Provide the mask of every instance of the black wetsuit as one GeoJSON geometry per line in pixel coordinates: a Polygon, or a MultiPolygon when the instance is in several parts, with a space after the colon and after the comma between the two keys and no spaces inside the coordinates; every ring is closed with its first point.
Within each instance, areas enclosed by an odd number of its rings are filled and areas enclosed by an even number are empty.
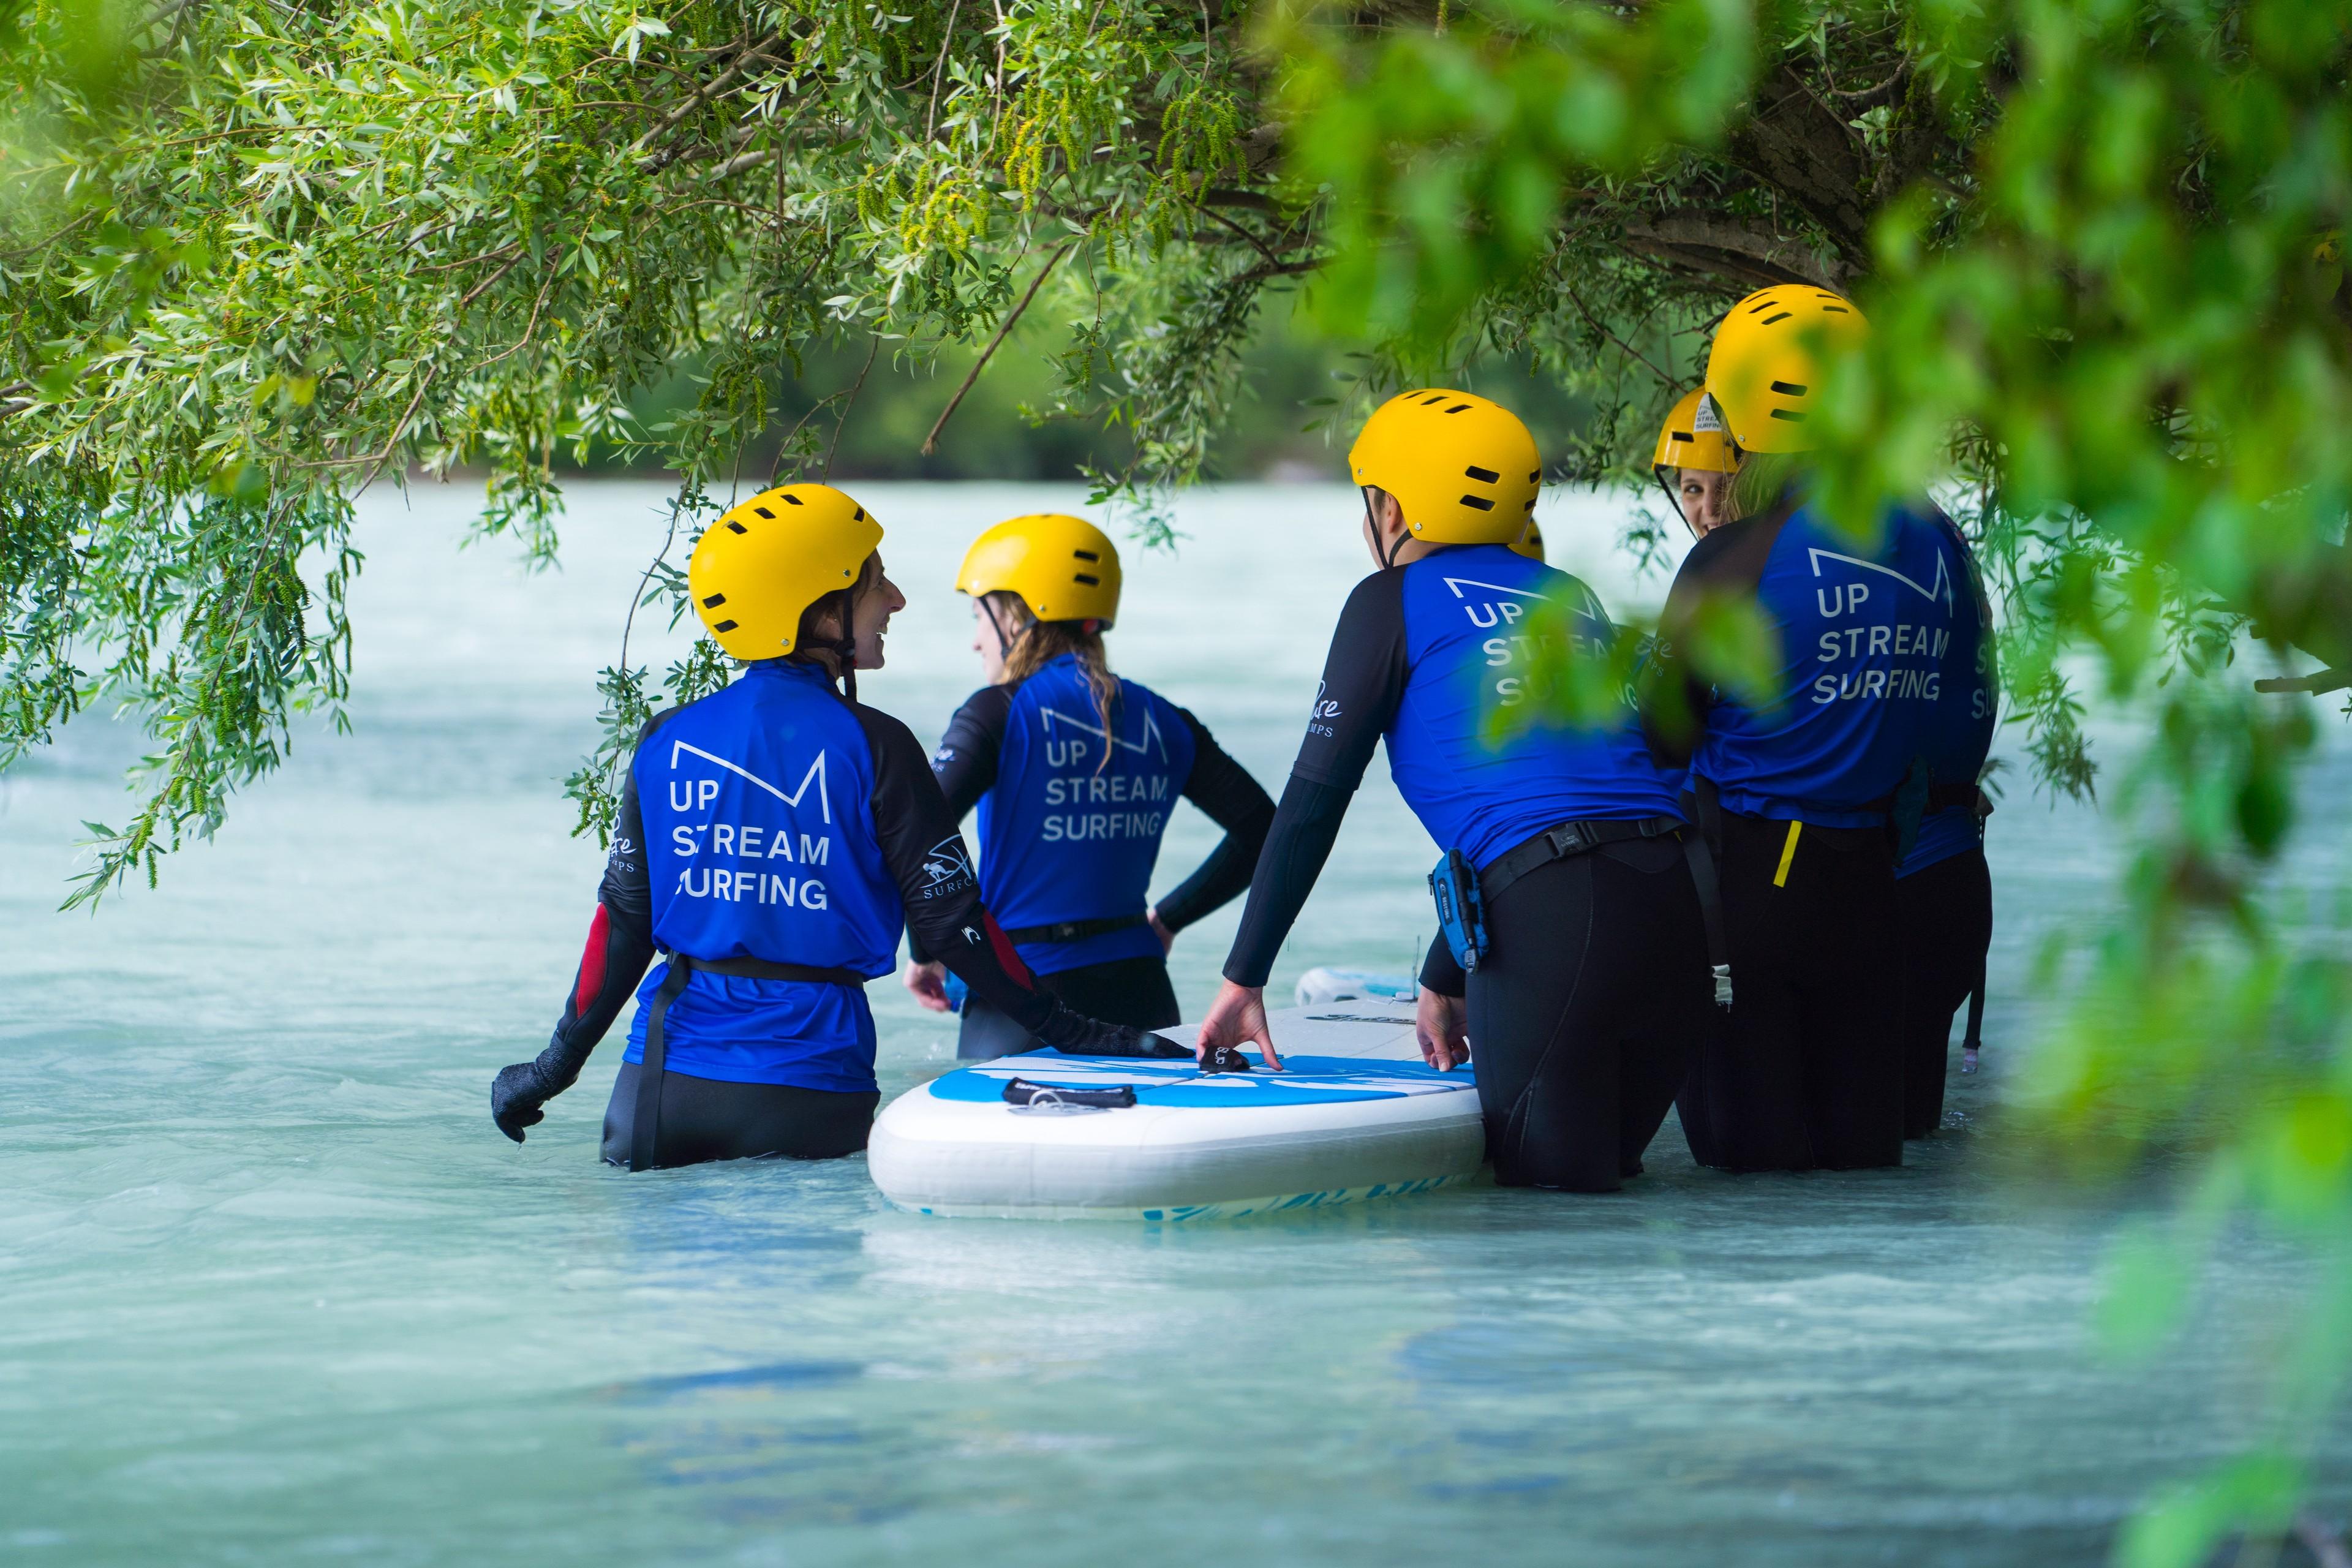
{"type": "Polygon", "coordinates": [[[1939,517],[1937,522],[1967,565],[1978,618],[1982,626],[1962,701],[1939,702],[1922,751],[1934,773],[1928,798],[1914,841],[1896,870],[1896,908],[1904,942],[1905,1136],[1929,1137],[1941,1122],[1953,1017],[1983,984],[1993,921],[1991,885],[1982,843],[1991,804],[1979,786],[1998,723],[1998,663],[1990,605],[1971,549],[1957,526],[1939,517]]]}
{"type": "Polygon", "coordinates": [[[1900,876],[1895,884],[1897,921],[1902,934],[1905,1050],[1905,1137],[1916,1139],[1933,1134],[1942,1121],[1952,1024],[1956,1014],[1982,983],[1994,921],[1991,880],[1984,851],[1979,847],[1935,860],[1921,869],[1900,876]]]}
{"type": "Polygon", "coordinates": [[[1717,836],[1735,1002],[1725,1026],[1708,1035],[1680,1104],[1694,1157],[1737,1170],[1867,1167],[1900,1163],[1904,1128],[1903,930],[1895,896],[1898,788],[1926,789],[1930,726],[1943,702],[1960,701],[1982,629],[1965,561],[1940,515],[1892,510],[1871,540],[1855,540],[1791,502],[1711,531],[1688,554],[1671,590],[1643,685],[1644,717],[1662,763],[1687,764],[1706,826],[1717,836]],[[1748,617],[1771,634],[1769,651],[1739,688],[1697,680],[1686,655],[1712,633],[1725,645],[1723,615],[1748,617]]]}
{"type": "MultiPolygon", "coordinates": [[[[898,916],[979,997],[1055,1041],[1100,1043],[1093,1020],[1076,1018],[1036,985],[981,901],[969,855],[930,774],[920,745],[899,720],[842,698],[782,660],[752,669],[709,702],[772,703],[748,710],[742,722],[767,740],[790,731],[794,766],[812,754],[833,771],[812,767],[793,799],[833,833],[829,854],[814,854],[820,835],[768,830],[753,844],[740,825],[783,790],[712,752],[719,745],[665,747],[665,728],[702,703],[666,710],[647,725],[637,752],[710,775],[711,794],[680,774],[687,801],[704,800],[730,830],[735,859],[713,856],[709,834],[677,825],[676,842],[649,843],[635,761],[629,770],[589,940],[541,1072],[560,1091],[609,1028],[656,955],[656,902],[650,867],[680,879],[667,905],[700,921],[698,962],[774,961],[842,964],[845,952],[756,951],[786,940],[754,917],[780,914],[782,881],[759,847],[774,840],[778,873],[799,873],[800,901],[821,918],[799,928],[821,942],[861,907],[870,931],[849,940],[871,950],[847,971],[870,979],[893,964],[898,916]],[[860,799],[848,786],[867,768],[871,778],[860,799]],[[794,706],[772,706],[780,682],[794,706]],[[822,879],[819,902],[806,889],[822,879]]],[[[877,1100],[872,1079],[873,1028],[862,993],[849,983],[734,975],[699,967],[670,1016],[674,1039],[661,1099],[656,1165],[763,1155],[828,1158],[863,1149],[877,1100]],[[797,1037],[761,1037],[760,1026],[805,1002],[805,1017],[836,1022],[797,1037]]],[[[621,1070],[606,1116],[603,1153],[613,1163],[629,1163],[641,1068],[633,1060],[621,1070]]],[[[632,1054],[644,1044],[644,1008],[632,1054]]]]}
{"type": "Polygon", "coordinates": [[[1604,1193],[1635,1172],[1684,1076],[1690,1048],[1714,1015],[1702,919],[1665,781],[1633,734],[1630,712],[1612,728],[1538,729],[1498,741],[1486,728],[1494,706],[1525,697],[1527,640],[1548,630],[1529,605],[1570,613],[1573,636],[1601,644],[1616,634],[1583,584],[1493,546],[1452,548],[1366,579],[1351,595],[1335,632],[1315,710],[1259,865],[1224,975],[1238,984],[1264,986],[1280,946],[1318,876],[1374,749],[1385,735],[1392,773],[1433,837],[1489,871],[1550,826],[1573,820],[1663,831],[1536,866],[1496,894],[1486,908],[1490,949],[1467,981],[1442,942],[1433,945],[1421,980],[1433,991],[1467,998],[1467,1026],[1496,1180],[1505,1185],[1604,1193]]]}
{"type": "MultiPolygon", "coordinates": [[[[1079,837],[1089,826],[1106,826],[1105,812],[1053,813],[1038,802],[995,801],[1009,739],[1024,740],[1021,781],[1035,792],[1095,782],[1103,773],[1100,733],[1078,726],[1101,720],[1070,671],[1049,666],[1035,681],[982,687],[952,718],[931,763],[952,818],[958,822],[986,799],[996,810],[982,813],[982,879],[992,907],[1003,910],[1024,963],[1042,985],[1079,1013],[1150,1030],[1174,1026],[1181,1016],[1160,943],[1135,917],[1165,823],[1165,801],[1120,816],[1108,825],[1141,829],[1135,837],[1107,842],[1079,837]],[[1076,711],[1054,745],[1054,766],[1045,765],[1045,736],[1008,736],[1013,724],[1051,722],[1036,700],[1045,690],[1076,711]],[[1069,939],[1044,932],[1048,920],[1114,927],[1069,939]],[[1050,821],[1052,842],[1040,829],[1050,821]]],[[[1274,804],[1247,771],[1223,751],[1195,715],[1125,679],[1117,725],[1125,742],[1111,762],[1139,796],[1171,788],[1225,829],[1225,836],[1194,872],[1157,903],[1160,921],[1173,934],[1244,892],[1274,816],[1274,804]],[[1182,732],[1165,738],[1161,724],[1182,732]]],[[[959,1057],[990,1058],[1034,1048],[1027,1030],[982,998],[962,1005],[959,1057]]],[[[927,955],[918,941],[909,947],[918,963],[927,955]]]]}

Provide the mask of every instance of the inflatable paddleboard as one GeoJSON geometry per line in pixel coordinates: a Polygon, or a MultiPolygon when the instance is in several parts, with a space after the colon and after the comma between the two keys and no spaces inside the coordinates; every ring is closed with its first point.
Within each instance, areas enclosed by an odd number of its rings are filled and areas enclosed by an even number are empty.
{"type": "Polygon", "coordinates": [[[1418,980],[1410,974],[1317,965],[1304,973],[1297,982],[1294,1000],[1298,1008],[1315,1008],[1332,1003],[1363,1001],[1401,1004],[1409,1012],[1418,997],[1418,980]]]}
{"type": "MultiPolygon", "coordinates": [[[[1420,1060],[1410,1005],[1372,1001],[1275,1011],[1268,1021],[1289,1071],[1239,1074],[1202,1075],[1192,1058],[1077,1058],[1046,1050],[964,1066],[897,1099],[877,1119],[867,1153],[872,1177],[893,1205],[924,1214],[957,1216],[1189,1220],[1318,1206],[1425,1192],[1474,1178],[1484,1161],[1484,1131],[1470,1068],[1440,1074],[1420,1060]]],[[[1171,1040],[1190,1041],[1192,1026],[1161,1032],[1171,1040]]]]}

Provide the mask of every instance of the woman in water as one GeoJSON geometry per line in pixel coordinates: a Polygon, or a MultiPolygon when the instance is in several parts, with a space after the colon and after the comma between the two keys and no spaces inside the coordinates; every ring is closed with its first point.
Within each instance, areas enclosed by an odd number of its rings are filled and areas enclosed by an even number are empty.
{"type": "MultiPolygon", "coordinates": [[[[1095,1016],[1149,1029],[1173,1026],[1181,1017],[1164,958],[1177,932],[1244,891],[1275,813],[1270,798],[1190,712],[1109,669],[1103,637],[1117,617],[1122,577],[1116,548],[1101,531],[1076,517],[1033,514],[995,524],[972,543],[958,574],[957,588],[972,596],[976,648],[986,682],[956,713],[932,761],[952,821],[979,805],[982,897],[1002,919],[1024,964],[1068,1005],[1095,1016]],[[1177,797],[1192,800],[1225,831],[1225,837],[1188,879],[1150,906],[1147,888],[1177,797]]],[[[982,1058],[1035,1048],[1031,1031],[986,997],[964,1000],[959,1056],[982,1058]]],[[[927,1007],[947,1010],[946,972],[917,949],[904,982],[927,1007]]]]}
{"type": "Polygon", "coordinates": [[[1839,527],[1808,505],[1801,471],[1820,439],[1814,416],[1831,351],[1857,348],[1868,326],[1852,302],[1813,286],[1782,285],[1750,295],[1729,312],[1710,350],[1706,388],[1740,453],[1729,521],[1708,531],[1686,556],[1667,595],[1655,657],[1642,670],[1644,719],[1662,764],[1686,767],[1701,821],[1717,847],[1735,1001],[1725,1028],[1705,1041],[1680,1104],[1695,1157],[1737,1170],[1875,1167],[1900,1164],[1905,1127],[1902,969],[1908,928],[1901,919],[1895,876],[1905,790],[1940,782],[1961,763],[1970,801],[1982,752],[1961,756],[1983,623],[1958,531],[1929,505],[1887,508],[1864,534],[1839,527]],[[1691,664],[1692,648],[1727,646],[1725,626],[1744,624],[1763,651],[1737,679],[1691,664]]]}
{"type": "Polygon", "coordinates": [[[646,726],[630,763],[599,900],[581,963],[551,1044],[535,1060],[504,1068],[491,1089],[494,1121],[519,1143],[549,1099],[570,1086],[634,988],[640,1003],[604,1124],[603,1158],[637,1170],[751,1156],[832,1157],[864,1148],[877,1101],[874,1023],[862,985],[893,968],[901,925],[909,925],[974,994],[1048,1044],[1102,1054],[1145,1054],[1152,1044],[1138,1031],[1078,1016],[1033,982],[983,906],[962,839],[904,724],[856,700],[856,670],[881,668],[888,620],[906,602],[882,570],[880,525],[852,498],[824,485],[794,485],[763,492],[724,514],[696,545],[688,574],[697,613],[709,633],[742,668],[740,678],[711,696],[658,713],[646,726]],[[645,974],[657,949],[668,962],[645,974]]]}
{"type": "Polygon", "coordinates": [[[1441,942],[1423,968],[1419,1026],[1425,1058],[1450,1069],[1474,1040],[1488,1151],[1499,1184],[1583,1192],[1612,1191],[1635,1172],[1683,1078],[1690,1048],[1713,1015],[1704,923],[1673,793],[1645,751],[1628,706],[1584,722],[1549,716],[1498,731],[1496,715],[1536,699],[1540,639],[1567,637],[1577,657],[1609,658],[1617,632],[1586,585],[1541,563],[1526,532],[1540,482],[1533,437],[1511,412],[1475,395],[1427,388],[1392,399],[1371,416],[1349,456],[1365,502],[1364,540],[1378,571],[1357,585],[1339,620],[1313,714],[1254,881],[1219,994],[1199,1033],[1202,1052],[1254,1040],[1276,1067],[1262,993],[1277,951],[1319,873],[1354,791],[1383,735],[1399,791],[1484,903],[1485,943],[1462,965],[1441,942]]]}

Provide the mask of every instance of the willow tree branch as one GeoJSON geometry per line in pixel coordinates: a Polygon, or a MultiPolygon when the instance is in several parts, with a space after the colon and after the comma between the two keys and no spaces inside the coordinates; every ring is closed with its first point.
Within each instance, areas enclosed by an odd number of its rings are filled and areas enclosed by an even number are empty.
{"type": "Polygon", "coordinates": [[[1077,245],[1076,239],[1066,241],[1047,259],[1018,303],[1011,310],[940,414],[919,449],[924,456],[934,455],[939,436],[976,382],[982,370],[1036,296],[1044,283],[1063,258],[1077,245]]]}
{"type": "Polygon", "coordinates": [[[829,482],[832,466],[847,420],[864,384],[878,354],[881,337],[878,332],[872,336],[867,358],[848,392],[836,422],[835,433],[828,447],[821,475],[822,481],[829,482]]]}
{"type": "Polygon", "coordinates": [[[1654,374],[1663,384],[1670,386],[1676,384],[1676,378],[1663,369],[1597,318],[1573,289],[1563,289],[1564,293],[1578,312],[1590,326],[1605,337],[1622,352],[1641,363],[1654,374]]]}

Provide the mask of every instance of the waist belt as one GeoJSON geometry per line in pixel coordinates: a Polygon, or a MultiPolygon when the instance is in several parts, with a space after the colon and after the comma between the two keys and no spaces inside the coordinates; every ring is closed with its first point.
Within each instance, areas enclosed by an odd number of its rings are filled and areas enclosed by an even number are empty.
{"type": "Polygon", "coordinates": [[[1128,915],[1069,921],[1010,930],[1003,932],[1008,940],[1017,944],[1051,942],[1066,942],[1146,925],[1148,917],[1144,912],[1128,915]]]}
{"type": "Polygon", "coordinates": [[[641,1071],[631,1132],[630,1169],[640,1172],[656,1168],[661,1090],[666,1073],[665,1016],[671,1003],[683,992],[691,973],[697,970],[733,977],[786,980],[863,988],[866,978],[848,969],[778,963],[749,958],[698,960],[678,952],[668,956],[668,970],[650,1003],[641,1071]]]}
{"type": "Polygon", "coordinates": [[[1960,784],[1937,784],[1930,786],[1926,802],[1926,812],[1931,814],[1966,807],[1974,810],[1979,808],[1980,793],[1976,783],[1960,784]]]}
{"type": "Polygon", "coordinates": [[[1686,825],[1678,817],[1658,816],[1633,820],[1566,822],[1547,829],[1496,859],[1479,873],[1479,889],[1482,899],[1490,904],[1516,881],[1542,866],[1596,849],[1607,844],[1672,836],[1686,825]]]}
{"type": "Polygon", "coordinates": [[[1480,899],[1489,905],[1506,889],[1538,867],[1618,842],[1678,836],[1682,841],[1701,910],[1717,1005],[1728,1009],[1733,1000],[1725,921],[1713,853],[1706,835],[1694,830],[1680,817],[1658,816],[1631,820],[1569,822],[1546,830],[1491,863],[1479,876],[1480,899]]]}

